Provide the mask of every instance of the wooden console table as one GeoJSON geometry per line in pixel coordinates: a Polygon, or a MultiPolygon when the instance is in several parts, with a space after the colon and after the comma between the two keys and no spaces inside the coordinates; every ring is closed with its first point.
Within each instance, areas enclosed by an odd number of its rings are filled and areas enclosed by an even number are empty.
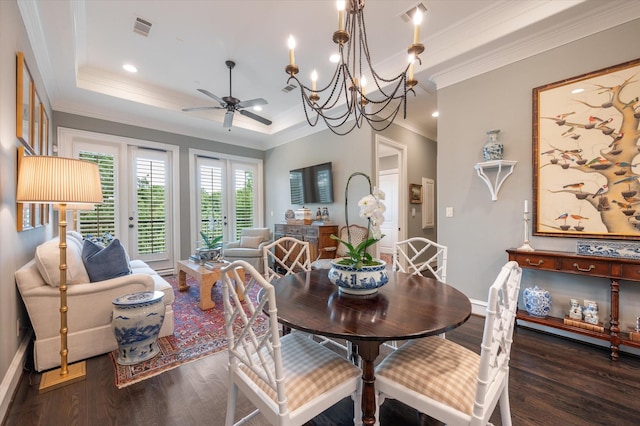
{"type": "Polygon", "coordinates": [[[305,225],[283,224],[275,224],[274,229],[274,240],[284,237],[292,237],[309,242],[310,256],[312,262],[317,259],[319,253],[324,252],[324,249],[337,246],[337,241],[330,238],[331,234],[338,234],[338,225],[305,225]]]}
{"type": "Polygon", "coordinates": [[[523,268],[605,278],[610,279],[610,326],[602,332],[585,329],[565,324],[563,318],[548,317],[542,318],[531,316],[519,309],[516,318],[521,320],[571,332],[595,338],[610,341],[611,359],[617,361],[619,354],[619,346],[624,345],[640,349],[640,342],[632,341],[629,333],[620,331],[619,324],[619,280],[640,281],[640,261],[631,259],[598,257],[578,255],[568,252],[542,251],[520,251],[516,249],[508,249],[509,261],[515,261],[523,268]]]}

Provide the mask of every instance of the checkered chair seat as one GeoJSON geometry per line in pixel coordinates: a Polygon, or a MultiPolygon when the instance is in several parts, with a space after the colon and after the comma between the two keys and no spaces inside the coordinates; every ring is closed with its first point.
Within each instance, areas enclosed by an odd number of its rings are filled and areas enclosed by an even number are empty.
{"type": "MultiPolygon", "coordinates": [[[[333,351],[307,338],[299,333],[291,333],[281,338],[281,346],[284,385],[288,408],[293,411],[321,396],[335,387],[354,380],[358,380],[361,374],[359,368],[347,362],[340,356],[333,351]]],[[[273,402],[277,405],[277,393],[264,378],[242,364],[241,368],[247,375],[273,402]]],[[[271,357],[269,362],[264,368],[275,369],[271,357]]]]}
{"type": "Polygon", "coordinates": [[[438,337],[431,337],[413,340],[391,353],[379,366],[376,372],[376,383],[378,387],[382,383],[402,386],[424,397],[452,407],[460,411],[470,415],[472,411],[476,388],[476,381],[479,369],[479,355],[451,341],[438,337]]]}

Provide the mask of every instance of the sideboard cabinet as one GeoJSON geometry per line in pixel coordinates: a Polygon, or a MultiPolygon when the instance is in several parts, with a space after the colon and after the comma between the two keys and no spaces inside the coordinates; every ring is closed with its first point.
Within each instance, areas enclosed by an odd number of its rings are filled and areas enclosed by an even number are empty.
{"type": "Polygon", "coordinates": [[[306,225],[284,224],[275,224],[274,233],[274,240],[287,236],[309,242],[311,262],[315,260],[320,252],[329,253],[331,258],[336,251],[323,251],[329,247],[337,247],[337,241],[330,238],[332,234],[338,235],[338,225],[306,225]]]}
{"type": "Polygon", "coordinates": [[[621,332],[619,325],[619,304],[620,280],[640,282],[640,260],[600,257],[578,255],[568,252],[544,251],[520,251],[516,249],[508,249],[509,261],[515,261],[523,268],[605,278],[610,280],[610,318],[609,327],[601,331],[577,327],[565,323],[564,318],[548,317],[543,318],[531,316],[525,311],[518,310],[516,319],[567,331],[595,338],[610,341],[611,360],[617,360],[619,355],[619,346],[624,345],[640,349],[640,342],[632,340],[630,334],[626,332],[621,332]]]}

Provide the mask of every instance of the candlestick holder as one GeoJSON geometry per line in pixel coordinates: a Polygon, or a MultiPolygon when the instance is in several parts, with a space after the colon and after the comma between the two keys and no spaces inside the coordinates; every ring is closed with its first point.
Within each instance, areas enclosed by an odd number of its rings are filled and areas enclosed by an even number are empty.
{"type": "Polygon", "coordinates": [[[522,246],[518,248],[518,250],[523,251],[535,251],[535,250],[529,243],[529,225],[528,227],[529,219],[529,212],[525,211],[524,214],[524,242],[522,246]]]}

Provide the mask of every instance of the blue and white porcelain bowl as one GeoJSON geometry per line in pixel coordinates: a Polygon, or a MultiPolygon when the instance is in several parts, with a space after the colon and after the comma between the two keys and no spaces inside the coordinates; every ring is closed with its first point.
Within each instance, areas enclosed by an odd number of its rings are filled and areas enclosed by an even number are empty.
{"type": "Polygon", "coordinates": [[[386,284],[389,280],[385,262],[379,259],[374,259],[380,263],[374,266],[365,266],[359,269],[338,263],[342,258],[331,260],[331,268],[328,274],[329,280],[338,287],[340,291],[349,294],[361,295],[372,294],[378,291],[379,288],[386,284]]]}
{"type": "Polygon", "coordinates": [[[526,288],[523,292],[525,307],[529,315],[539,317],[547,317],[551,308],[551,297],[549,292],[536,286],[533,288],[526,288]]]}

